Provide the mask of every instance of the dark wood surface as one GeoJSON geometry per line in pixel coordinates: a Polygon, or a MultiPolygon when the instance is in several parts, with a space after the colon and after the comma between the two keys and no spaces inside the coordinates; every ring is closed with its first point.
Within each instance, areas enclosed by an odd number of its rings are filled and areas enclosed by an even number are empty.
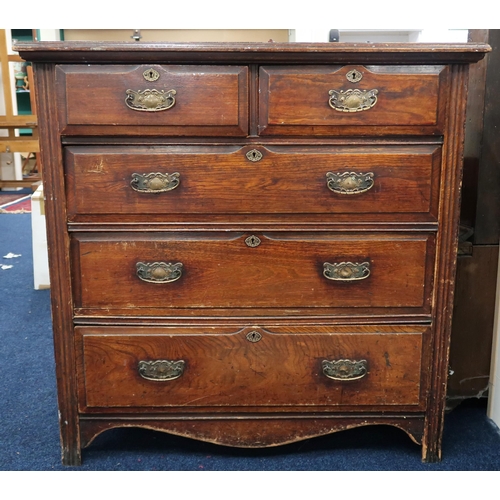
{"type": "Polygon", "coordinates": [[[285,418],[278,415],[253,415],[252,419],[242,419],[240,415],[210,415],[210,418],[200,419],[185,414],[179,417],[169,417],[164,414],[149,415],[155,418],[140,418],[136,415],[117,418],[110,416],[86,418],[83,414],[80,425],[83,447],[90,445],[95,437],[107,430],[118,427],[139,427],[166,432],[212,443],[241,448],[254,448],[273,447],[329,434],[361,426],[380,425],[390,425],[403,430],[417,445],[422,443],[424,428],[424,420],[421,416],[409,414],[396,416],[389,413],[373,415],[310,415],[304,414],[298,415],[293,414],[285,418]]]}
{"type": "Polygon", "coordinates": [[[498,245],[500,238],[500,176],[498,165],[500,154],[500,107],[498,103],[497,90],[500,86],[500,30],[489,30],[489,41],[494,50],[488,55],[485,86],[483,131],[481,141],[480,166],[478,172],[478,190],[475,225],[474,243],[482,245],[498,245]]]}
{"type": "Polygon", "coordinates": [[[205,43],[167,43],[105,42],[62,42],[19,42],[13,47],[24,59],[36,62],[66,63],[71,62],[80,64],[90,62],[115,64],[119,62],[136,63],[219,63],[266,63],[270,62],[312,64],[319,62],[325,63],[358,64],[434,64],[471,63],[479,61],[492,48],[484,43],[443,43],[439,44],[425,43],[249,43],[242,42],[236,43],[219,42],[205,43]]]}
{"type": "Polygon", "coordinates": [[[63,43],[17,46],[23,57],[34,62],[39,101],[43,165],[46,172],[47,211],[63,462],[78,465],[82,449],[102,430],[122,425],[138,425],[234,446],[271,446],[360,425],[386,422],[404,429],[421,447],[424,461],[440,460],[458,236],[459,202],[468,63],[479,60],[489,48],[483,45],[357,44],[77,44],[63,43]],[[168,126],[168,114],[142,118],[118,99],[124,88],[137,86],[139,75],[154,64],[171,76],[173,63],[179,67],[180,83],[195,104],[168,126]],[[380,107],[346,114],[332,109],[325,98],[322,110],[306,99],[332,87],[325,74],[348,89],[345,64],[363,73],[369,86],[380,85],[380,107]],[[339,195],[325,191],[325,167],[375,172],[375,186],[362,195],[339,195]],[[129,190],[130,175],[140,168],[180,172],[181,182],[177,190],[142,198],[129,190]],[[145,381],[135,372],[138,361],[186,358],[186,375],[166,386],[173,397],[165,398],[158,381],[145,381]],[[321,378],[317,363],[325,357],[368,361],[368,374],[359,380],[333,381],[321,378]],[[183,275],[173,283],[147,283],[137,276],[137,262],[182,262],[183,275]],[[329,281],[321,274],[324,262],[370,262],[370,277],[350,282],[329,281]],[[220,106],[213,104],[215,73],[229,97],[220,106]],[[264,154],[260,162],[248,162],[243,155],[254,147],[264,154]],[[215,65],[200,80],[186,76],[205,65],[215,65]],[[198,100],[197,86],[207,85],[208,101],[198,100]],[[259,417],[274,422],[264,431],[257,431],[259,417]],[[263,338],[251,343],[246,335],[254,330],[263,338]],[[252,248],[244,240],[258,236],[260,244],[252,248]]]}
{"type": "Polygon", "coordinates": [[[82,313],[98,309],[105,310],[112,314],[115,309],[128,310],[127,314],[136,315],[141,308],[149,308],[156,315],[176,315],[175,308],[209,309],[218,308],[264,308],[283,309],[284,314],[294,308],[415,308],[415,313],[429,312],[431,286],[426,277],[432,272],[433,260],[434,235],[400,234],[385,236],[365,232],[361,234],[329,234],[257,233],[262,243],[256,248],[247,247],[245,239],[250,235],[230,232],[190,233],[157,233],[142,235],[138,233],[114,233],[111,238],[101,234],[89,233],[75,233],[73,247],[75,307],[82,313]],[[138,278],[136,268],[138,262],[183,263],[182,278],[170,283],[148,283],[138,278]],[[323,276],[324,262],[334,263],[349,262],[370,264],[371,274],[365,279],[350,282],[330,281],[323,276]]]}
{"type": "MultiPolygon", "coordinates": [[[[487,64],[491,54],[487,54],[485,58],[470,66],[469,76],[466,121],[466,130],[464,142],[464,155],[463,178],[460,223],[471,228],[475,226],[478,191],[479,160],[481,154],[482,140],[484,125],[484,103],[486,82],[487,64]]],[[[469,30],[468,41],[478,43],[488,43],[489,30],[469,30]]]]}
{"type": "Polygon", "coordinates": [[[321,214],[333,220],[336,214],[348,214],[352,221],[365,221],[368,214],[379,221],[397,214],[397,220],[413,220],[416,213],[430,221],[437,221],[441,148],[429,145],[372,147],[335,147],[235,146],[180,146],[147,148],[97,147],[69,147],[65,149],[65,161],[69,220],[87,221],[90,215],[99,215],[101,222],[119,213],[123,222],[131,216],[160,215],[164,217],[173,214],[202,214],[267,215],[270,220],[278,215],[321,214]],[[332,192],[327,185],[327,173],[342,174],[352,172],[359,173],[373,173],[375,183],[368,191],[351,195],[332,192]],[[160,193],[135,191],[131,186],[133,173],[180,173],[180,185],[173,190],[160,193]],[[248,161],[246,154],[255,149],[264,156],[259,162],[248,161]],[[92,190],[80,190],[80,185],[92,185],[92,190]]]}
{"type": "Polygon", "coordinates": [[[446,66],[407,67],[350,65],[344,66],[264,66],[260,68],[260,89],[259,132],[264,135],[311,135],[363,135],[440,134],[443,128],[445,99],[440,93],[446,86],[448,71],[446,66]],[[331,107],[325,105],[331,89],[338,90],[358,89],[365,91],[377,90],[377,101],[369,113],[359,112],[331,112],[331,107]],[[363,76],[359,82],[349,82],[346,77],[352,69],[357,71],[363,76]]]}
{"type": "Polygon", "coordinates": [[[453,317],[453,325],[450,352],[450,374],[448,382],[448,395],[449,405],[453,406],[465,399],[473,397],[485,397],[488,390],[490,378],[490,365],[494,327],[494,316],[496,297],[498,262],[498,245],[474,245],[472,255],[462,256],[458,258],[455,299],[453,317]]]}
{"type": "Polygon", "coordinates": [[[56,72],[57,94],[60,98],[60,121],[63,134],[70,135],[90,133],[95,134],[97,126],[103,126],[103,131],[98,134],[153,135],[247,135],[248,119],[248,68],[236,66],[167,66],[154,65],[150,66],[96,65],[84,66],[67,65],[59,66],[56,72]],[[159,113],[133,110],[126,106],[127,90],[143,91],[148,89],[163,91],[175,90],[175,104],[172,108],[159,113]],[[159,78],[154,82],[146,81],[142,73],[149,69],[158,70],[159,78]]]}
{"type": "Polygon", "coordinates": [[[448,404],[451,408],[468,398],[487,397],[489,385],[497,280],[500,204],[500,183],[498,177],[498,159],[500,155],[500,144],[498,130],[500,119],[500,108],[495,90],[500,84],[500,59],[499,54],[500,30],[469,30],[469,40],[473,42],[489,42],[494,50],[470,69],[469,88],[464,154],[464,172],[460,223],[463,227],[461,232],[465,241],[461,245],[458,262],[450,356],[450,376],[448,382],[448,404]]]}
{"type": "Polygon", "coordinates": [[[119,333],[110,334],[109,328],[81,327],[77,329],[78,340],[81,334],[80,410],[97,409],[101,411],[118,408],[166,408],[185,411],[195,408],[199,411],[222,407],[233,412],[255,407],[293,411],[300,411],[305,408],[317,412],[333,411],[345,407],[357,412],[365,408],[407,406],[422,410],[425,404],[426,388],[421,386],[422,354],[423,333],[416,331],[382,333],[355,332],[339,333],[327,328],[317,328],[316,333],[306,333],[299,330],[284,334],[269,329],[255,328],[263,338],[252,344],[246,338],[250,328],[222,333],[216,328],[184,332],[174,330],[121,328],[119,333]],[[138,371],[139,361],[183,360],[186,365],[181,376],[175,380],[153,381],[142,378],[138,371]],[[345,360],[366,360],[369,374],[357,380],[333,380],[325,376],[322,370],[322,360],[345,360]]]}

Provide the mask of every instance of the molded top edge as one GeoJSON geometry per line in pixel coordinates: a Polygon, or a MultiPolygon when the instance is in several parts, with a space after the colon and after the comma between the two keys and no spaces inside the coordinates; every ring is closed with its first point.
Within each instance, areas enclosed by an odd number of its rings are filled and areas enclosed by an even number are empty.
{"type": "Polygon", "coordinates": [[[277,62],[331,61],[346,62],[350,60],[357,62],[422,62],[465,63],[478,61],[491,51],[490,45],[475,43],[441,43],[437,44],[419,43],[303,43],[296,42],[280,43],[213,42],[209,43],[177,43],[157,42],[153,43],[133,42],[104,42],[61,41],[57,42],[17,42],[13,48],[26,60],[37,62],[145,62],[140,59],[147,56],[149,61],[179,61],[188,62],[194,60],[248,62],[256,61],[277,62]]]}

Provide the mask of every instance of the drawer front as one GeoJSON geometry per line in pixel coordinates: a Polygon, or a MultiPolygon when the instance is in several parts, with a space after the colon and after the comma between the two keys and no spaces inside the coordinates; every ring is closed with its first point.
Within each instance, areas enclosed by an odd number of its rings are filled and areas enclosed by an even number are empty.
{"type": "Polygon", "coordinates": [[[209,326],[193,328],[78,327],[80,409],[84,410],[133,407],[181,408],[185,410],[207,407],[270,407],[317,406],[316,411],[356,405],[365,408],[370,406],[419,405],[422,401],[421,373],[423,337],[428,334],[423,327],[409,328],[399,327],[368,327],[362,332],[359,327],[346,328],[310,327],[293,328],[277,327],[251,327],[235,328],[209,326]]]}
{"type": "Polygon", "coordinates": [[[444,128],[445,105],[446,101],[444,93],[448,71],[446,67],[438,66],[411,67],[407,66],[301,66],[276,67],[270,66],[260,68],[260,100],[259,115],[260,133],[265,134],[348,135],[385,134],[440,134],[444,128]]]}
{"type": "Polygon", "coordinates": [[[417,313],[429,311],[434,248],[434,234],[398,234],[266,233],[248,234],[233,232],[203,232],[184,233],[152,232],[148,233],[116,233],[109,235],[90,233],[74,233],[72,243],[75,290],[75,305],[81,313],[94,308],[107,315],[118,309],[123,314],[139,315],[141,308],[153,308],[152,314],[175,314],[175,308],[188,308],[202,314],[203,310],[221,308],[252,308],[340,308],[414,308],[417,313]]]}
{"type": "Polygon", "coordinates": [[[248,69],[243,66],[205,66],[201,65],[185,66],[137,65],[88,65],[82,66],[64,65],[57,67],[56,78],[57,91],[60,96],[60,120],[64,134],[152,135],[246,135],[248,128],[248,69]]]}
{"type": "Polygon", "coordinates": [[[410,147],[331,147],[223,146],[219,147],[181,146],[148,148],[134,147],[71,147],[66,149],[65,157],[69,216],[73,220],[79,215],[105,215],[230,214],[255,214],[272,216],[278,214],[320,214],[333,222],[336,214],[347,214],[351,217],[366,220],[367,213],[380,220],[381,214],[400,214],[400,220],[419,214],[430,220],[437,220],[441,147],[423,145],[410,147]]]}

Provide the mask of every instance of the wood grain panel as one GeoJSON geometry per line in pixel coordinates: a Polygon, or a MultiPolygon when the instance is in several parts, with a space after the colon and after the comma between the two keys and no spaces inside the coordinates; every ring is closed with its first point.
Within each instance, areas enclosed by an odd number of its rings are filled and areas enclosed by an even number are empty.
{"type": "MultiPolygon", "coordinates": [[[[268,415],[260,417],[254,415],[250,418],[243,418],[239,414],[209,419],[202,415],[198,418],[182,416],[165,416],[153,418],[129,417],[127,419],[115,418],[108,414],[103,418],[97,418],[92,415],[83,414],[81,424],[81,430],[83,446],[89,446],[97,435],[107,430],[119,427],[124,428],[142,428],[169,433],[216,444],[241,448],[253,448],[274,447],[359,427],[377,425],[391,425],[407,433],[414,443],[420,444],[422,439],[424,424],[423,416],[414,414],[396,415],[388,413],[336,415],[303,415],[299,416],[283,413],[276,415],[268,415]]],[[[372,437],[367,435],[363,441],[356,439],[356,447],[371,446],[372,437]]],[[[349,445],[339,447],[338,452],[350,449],[349,445]]],[[[392,445],[388,441],[387,446],[392,445]]]]}
{"type": "Polygon", "coordinates": [[[400,214],[400,220],[408,219],[408,214],[428,214],[429,220],[436,220],[439,186],[440,147],[430,145],[371,147],[296,147],[258,145],[254,147],[224,146],[179,146],[147,148],[135,147],[67,147],[65,157],[70,220],[82,215],[191,214],[349,214],[353,220],[363,220],[366,214],[376,214],[381,221],[383,214],[400,214]],[[345,195],[332,192],[327,185],[327,172],[340,173],[374,173],[374,186],[365,193],[345,195]],[[130,184],[134,173],[148,174],[155,172],[180,174],[180,185],[172,191],[160,193],[142,193],[133,190],[130,184]],[[253,162],[247,159],[246,153],[255,149],[263,155],[261,161],[253,162]],[[81,189],[85,184],[93,187],[89,190],[81,189]]]}
{"type": "Polygon", "coordinates": [[[230,333],[218,333],[216,328],[179,335],[155,332],[134,334],[133,329],[128,328],[126,334],[111,334],[104,328],[76,328],[82,343],[80,372],[81,406],[92,408],[137,407],[192,407],[227,406],[240,407],[263,406],[367,406],[418,405],[420,401],[420,378],[422,366],[422,333],[418,330],[411,333],[389,333],[360,334],[355,331],[345,334],[333,332],[280,334],[266,329],[257,329],[263,338],[254,344],[246,339],[249,328],[230,333]],[[138,371],[138,362],[156,360],[183,360],[185,364],[184,372],[178,379],[166,381],[153,381],[142,378],[138,371]],[[322,360],[366,360],[368,373],[358,380],[332,380],[323,375],[322,360]]]}
{"type": "Polygon", "coordinates": [[[448,72],[445,67],[439,66],[409,67],[359,66],[265,66],[260,68],[260,92],[259,125],[262,134],[315,134],[340,135],[344,134],[357,135],[388,133],[401,134],[408,133],[410,129],[417,134],[439,134],[444,126],[444,104],[441,100],[440,92],[448,72]],[[371,109],[357,112],[345,112],[334,110],[329,104],[329,93],[331,89],[342,90],[358,89],[364,91],[377,90],[377,102],[371,109]],[[361,81],[354,83],[347,80],[347,73],[352,70],[358,70],[362,75],[361,81]]]}
{"type": "Polygon", "coordinates": [[[427,275],[431,274],[434,235],[418,234],[380,236],[313,233],[307,234],[281,233],[258,234],[262,244],[255,248],[248,247],[244,240],[250,235],[238,233],[207,233],[117,233],[109,236],[89,233],[75,234],[73,239],[74,279],[79,282],[80,291],[74,297],[78,308],[99,308],[108,312],[114,308],[128,308],[133,315],[141,308],[153,307],[165,311],[170,308],[185,307],[195,309],[216,308],[243,308],[265,307],[269,308],[366,307],[414,307],[423,312],[429,307],[431,291],[427,275]],[[183,263],[182,278],[170,283],[150,283],[142,281],[136,275],[137,262],[183,263]],[[371,274],[367,279],[351,282],[330,281],[323,276],[323,263],[370,262],[371,274]]]}
{"type": "Polygon", "coordinates": [[[81,461],[81,452],[79,418],[77,403],[74,338],[73,331],[73,309],[70,253],[69,255],[70,237],[65,230],[67,217],[64,190],[64,177],[58,167],[63,164],[61,143],[52,132],[58,126],[57,111],[52,98],[55,92],[55,71],[53,65],[37,64],[34,69],[36,76],[35,80],[38,115],[40,122],[49,126],[40,127],[40,143],[43,144],[38,159],[43,164],[43,177],[48,245],[50,249],[49,255],[50,289],[55,361],[57,365],[58,407],[60,422],[65,422],[60,428],[61,442],[66,444],[61,448],[62,462],[69,465],[79,465],[81,461]],[[52,204],[51,200],[59,200],[52,204]]]}
{"type": "Polygon", "coordinates": [[[221,131],[230,135],[246,135],[248,128],[248,68],[240,66],[216,66],[196,65],[188,67],[182,66],[143,65],[135,66],[116,65],[108,66],[68,66],[57,67],[57,83],[60,100],[60,120],[65,134],[80,130],[70,126],[90,126],[94,135],[102,133],[102,127],[107,125],[110,134],[143,135],[148,129],[153,136],[167,132],[171,135],[185,135],[187,129],[193,135],[213,135],[221,131]],[[140,92],[150,88],[160,91],[176,90],[175,105],[165,111],[146,112],[130,109],[125,102],[127,89],[140,92]],[[145,81],[142,73],[151,67],[161,75],[156,82],[145,81]]]}
{"type": "Polygon", "coordinates": [[[64,62],[79,63],[115,64],[122,61],[131,64],[142,63],[146,60],[151,63],[179,62],[185,64],[196,63],[209,60],[213,63],[237,64],[262,63],[312,64],[317,63],[332,64],[332,61],[350,65],[355,61],[360,64],[449,64],[453,63],[466,64],[476,62],[483,58],[484,54],[491,51],[491,47],[483,43],[417,43],[250,43],[245,42],[235,43],[217,42],[207,43],[142,43],[67,42],[18,42],[14,47],[25,60],[40,62],[60,63],[64,62]]]}

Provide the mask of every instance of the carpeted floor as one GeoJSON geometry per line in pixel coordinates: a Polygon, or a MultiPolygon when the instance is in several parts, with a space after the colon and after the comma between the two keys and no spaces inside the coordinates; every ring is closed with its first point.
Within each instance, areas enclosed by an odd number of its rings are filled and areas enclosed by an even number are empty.
{"type": "MultiPolygon", "coordinates": [[[[79,468],[64,468],[60,462],[58,419],[50,318],[49,290],[33,290],[31,244],[31,220],[29,214],[0,214],[0,264],[12,266],[0,272],[0,471],[43,471],[68,470],[104,471],[406,471],[500,471],[500,434],[498,428],[486,418],[486,400],[468,400],[446,415],[442,463],[423,464],[420,459],[420,449],[400,430],[389,427],[360,428],[273,449],[253,450],[233,449],[140,429],[117,429],[100,435],[83,454],[83,465],[79,468]],[[20,256],[9,259],[2,257],[10,253],[20,256]]],[[[357,491],[353,482],[352,491],[357,491]]]]}

